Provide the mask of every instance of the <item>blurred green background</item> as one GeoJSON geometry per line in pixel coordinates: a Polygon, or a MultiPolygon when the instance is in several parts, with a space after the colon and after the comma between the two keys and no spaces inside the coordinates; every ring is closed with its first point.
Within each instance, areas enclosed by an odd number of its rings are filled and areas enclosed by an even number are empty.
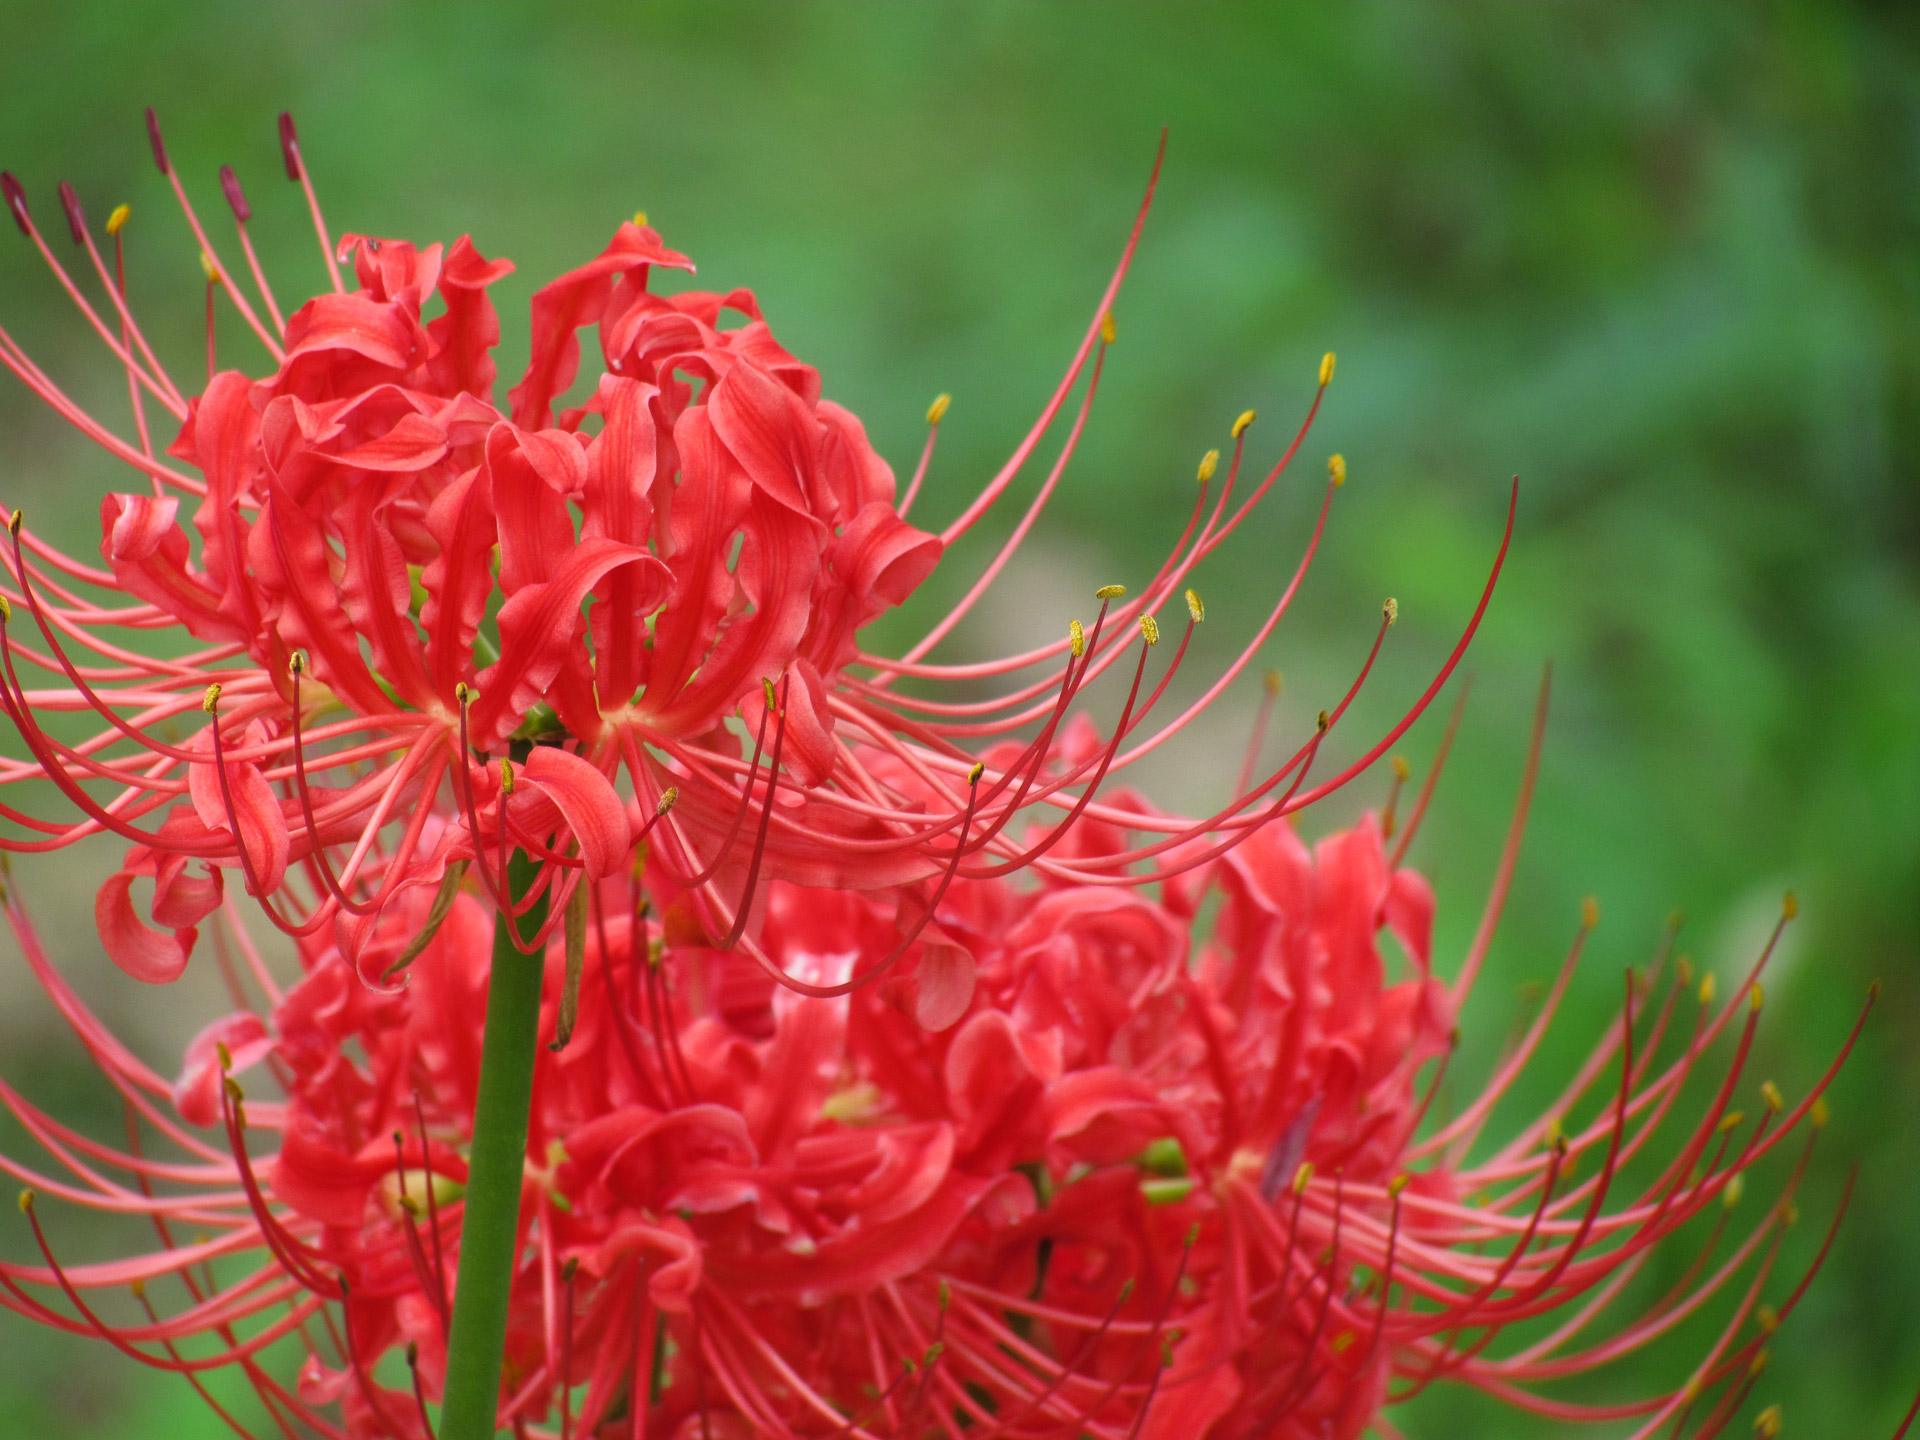
{"type": "MultiPolygon", "coordinates": [[[[1515,554],[1470,661],[1477,687],[1417,860],[1439,887],[1443,967],[1470,935],[1512,802],[1539,667],[1555,662],[1554,717],[1515,898],[1465,1025],[1464,1077],[1481,1076],[1570,939],[1581,895],[1597,894],[1606,917],[1528,1095],[1543,1103],[1607,1022],[1624,965],[1644,960],[1668,911],[1688,912],[1683,946],[1731,982],[1793,887],[1804,913],[1782,954],[1752,1074],[1799,1092],[1822,1071],[1874,977],[1885,994],[1839,1086],[1788,1254],[1803,1264],[1854,1162],[1860,1188],[1831,1263],[1779,1341],[1754,1403],[1781,1402],[1794,1435],[1886,1436],[1920,1376],[1920,1202],[1920,592],[1920,26],[1911,7],[1786,4],[1335,6],[910,4],[507,6],[0,3],[0,163],[19,174],[48,233],[61,234],[54,183],[71,178],[96,218],[129,201],[135,297],[190,375],[202,293],[191,247],[150,164],[139,109],[153,103],[200,205],[223,224],[215,168],[239,169],[283,303],[321,281],[296,194],[281,176],[272,119],[291,107],[335,230],[475,243],[520,265],[501,287],[507,377],[525,356],[523,301],[535,284],[597,252],[619,218],[641,206],[714,288],[755,287],[777,331],[906,471],[936,391],[955,396],[919,519],[944,521],[1018,440],[1072,350],[1124,235],[1163,124],[1171,147],[1088,441],[1026,558],[961,642],[980,651],[1055,632],[1095,583],[1144,579],[1185,517],[1193,464],[1244,407],[1261,408],[1252,455],[1270,459],[1298,421],[1323,349],[1340,367],[1294,486],[1202,574],[1209,672],[1258,621],[1293,563],[1329,451],[1350,462],[1321,563],[1263,661],[1286,669],[1289,734],[1338,692],[1391,593],[1403,616],[1352,730],[1374,732],[1416,693],[1469,611],[1497,538],[1509,475],[1523,479],[1515,554]]],[[[183,1384],[0,1313],[0,1434],[145,1437],[222,1434],[183,1384]]],[[[40,857],[15,873],[90,993],[163,1073],[212,1003],[202,980],[139,995],[91,958],[86,865],[40,857]]],[[[0,498],[87,550],[100,493],[125,481],[10,380],[0,388],[0,498]]],[[[115,417],[123,384],[12,232],[0,237],[0,319],[50,371],[115,417]]],[[[7,1080],[110,1137],[118,1115],[29,990],[10,944],[0,965],[0,1040],[7,1080]]],[[[1145,782],[1183,808],[1225,792],[1258,689],[1252,677],[1145,782]]],[[[1411,1437],[1562,1434],[1457,1392],[1436,1392],[1394,1417],[1411,1437]]],[[[1561,1393],[1612,1399],[1676,1381],[1710,1335],[1680,1341],[1561,1393]]],[[[1382,795],[1371,777],[1305,826],[1321,829],[1382,795]]],[[[955,594],[983,551],[962,547],[928,595],[955,594]]],[[[1437,743],[1436,716],[1405,747],[1419,769],[1437,743]]],[[[224,355],[254,364],[238,331],[223,331],[224,355]]]]}

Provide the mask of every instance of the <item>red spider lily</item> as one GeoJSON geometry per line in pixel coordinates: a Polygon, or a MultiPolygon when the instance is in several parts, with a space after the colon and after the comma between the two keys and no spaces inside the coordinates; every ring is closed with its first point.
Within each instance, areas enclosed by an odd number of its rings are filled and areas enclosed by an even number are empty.
{"type": "Polygon", "coordinates": [[[466,864],[497,898],[506,849],[534,854],[556,900],[616,870],[647,832],[707,930],[774,971],[749,925],[762,881],[880,888],[1031,869],[1056,879],[1128,887],[1146,883],[1141,866],[1204,836],[1219,849],[1333,788],[1378,757],[1439,689],[1453,660],[1410,714],[1343,775],[1306,787],[1317,736],[1213,816],[1133,818],[1141,842],[1118,854],[1082,854],[1064,838],[1077,822],[1126,818],[1102,787],[1171,737],[1242,671],[1284,614],[1317,547],[1337,472],[1296,575],[1245,649],[1197,702],[1169,718],[1159,704],[1188,644],[1148,678],[1159,607],[1186,602],[1190,629],[1203,615],[1191,572],[1238,527],[1292,459],[1319,402],[1265,479],[1234,504],[1251,411],[1238,422],[1224,482],[1209,455],[1190,517],[1163,566],[1136,598],[1108,586],[1093,625],[1003,661],[953,665],[924,658],[973,606],[1026,534],[1072,459],[1113,333],[1110,311],[1147,206],[1064,379],[1006,466],[937,537],[904,519],[930,461],[944,396],[905,501],[853,415],[821,398],[820,376],[779,347],[750,292],[653,294],[652,271],[693,268],[640,221],[622,225],[601,255],[534,294],[531,363],[502,413],[492,401],[498,321],[487,288],[511,267],[474,249],[328,235],[289,121],[281,123],[289,176],[305,185],[334,286],[284,319],[246,237],[251,208],[230,168],[221,176],[260,305],[254,307],[196,216],[149,115],[155,157],[200,245],[207,270],[209,381],[198,395],[182,390],[145,341],[123,283],[124,207],[113,214],[109,266],[71,189],[61,199],[103,299],[63,265],[8,174],[10,212],[127,375],[136,440],[85,412],[0,329],[0,363],[142,480],[143,489],[102,499],[102,565],[61,554],[13,513],[0,697],[31,755],[0,763],[0,783],[52,778],[81,818],[52,821],[0,806],[20,830],[0,846],[37,852],[106,830],[134,843],[96,906],[103,943],[122,968],[147,981],[176,977],[233,869],[279,927],[301,937],[329,927],[356,962],[388,909],[414,887],[450,894],[466,864]],[[1019,476],[1084,379],[1071,431],[1016,532],[961,601],[899,659],[861,652],[855,632],[906,597],[1019,476]],[[1123,721],[1107,746],[1057,776],[1038,771],[1073,698],[1113,667],[1134,672],[1123,721]],[[223,295],[252,330],[272,367],[257,377],[215,366],[212,314],[223,295]],[[1030,676],[999,699],[959,701],[897,694],[899,679],[963,684],[1030,676]],[[530,742],[527,797],[503,807],[497,758],[530,742]],[[581,329],[595,327],[604,367],[589,388],[578,386],[581,329]],[[1038,735],[994,751],[983,776],[962,743],[1031,732],[1038,735]],[[74,742],[47,715],[90,716],[102,729],[74,742]],[[180,425],[163,455],[148,438],[155,407],[180,425]],[[877,779],[868,750],[901,762],[904,784],[877,779]],[[1051,817],[1037,840],[1015,838],[1026,814],[1051,817]],[[133,898],[140,879],[153,882],[144,921],[133,898]],[[198,554],[179,513],[190,502],[198,554]],[[161,632],[135,648],[114,636],[161,632]],[[346,291],[336,253],[361,287],[346,291]]]}
{"type": "MultiPolygon", "coordinates": [[[[1348,1437],[1391,1429],[1380,1408],[1444,1377],[1553,1417],[1635,1421],[1634,1434],[1721,1434],[1760,1374],[1770,1333],[1793,1311],[1812,1273],[1768,1289],[1832,1072],[1790,1106],[1769,1082],[1753,1119],[1733,1112],[1760,1012],[1759,965],[1723,1004],[1680,963],[1629,973],[1623,1011],[1552,1109],[1496,1145],[1480,1143],[1490,1112],[1534,1053],[1594,921],[1589,911],[1546,1006],[1483,1091],[1442,1124],[1429,1119],[1455,1023],[1508,891],[1525,796],[1475,943],[1451,985],[1430,966],[1433,893],[1401,860],[1420,812],[1390,852],[1375,817],[1308,850],[1288,823],[1266,828],[1200,872],[1171,865],[1163,896],[1065,881],[955,880],[908,974],[827,1002],[797,996],[679,925],[686,897],[654,863],[643,879],[667,910],[659,931],[637,880],[594,887],[578,1033],[537,1072],[500,1419],[526,1435],[1348,1437]],[[1683,1383],[1668,1393],[1604,1407],[1551,1399],[1550,1384],[1649,1346],[1725,1295],[1733,1313],[1683,1383]],[[1681,1282],[1637,1314],[1599,1323],[1661,1243],[1705,1217],[1712,1228],[1681,1282]],[[1794,1145],[1786,1193],[1742,1232],[1733,1203],[1755,1164],[1794,1145]],[[1211,938],[1197,943],[1193,912],[1212,895],[1221,903],[1211,938]],[[1407,957],[1391,983],[1383,931],[1407,957]]],[[[81,1138],[6,1091],[6,1102],[54,1161],[50,1174],[5,1162],[40,1193],[153,1220],[161,1248],[107,1264],[62,1264],[31,1206],[44,1263],[0,1267],[7,1304],[191,1378],[239,1365],[280,1432],[419,1437],[443,1376],[450,1292],[456,1286],[489,917],[462,894],[399,992],[370,991],[326,936],[301,938],[302,978],[283,993],[234,927],[261,1000],[207,1028],[171,1087],[112,1042],[45,960],[16,897],[7,911],[35,972],[126,1099],[133,1145],[123,1153],[81,1138]],[[144,1323],[110,1325],[90,1297],[134,1285],[152,1308],[144,1323]],[[290,1348],[304,1356],[297,1386],[276,1381],[290,1348]],[[142,1138],[157,1132],[181,1158],[157,1159],[142,1138]],[[414,1394],[390,1383],[404,1356],[414,1394]]],[[[773,883],[762,944],[790,973],[835,985],[893,945],[894,909],[877,896],[773,883]]],[[[564,946],[547,955],[544,1030],[566,1002],[564,946]]],[[[1126,833],[1103,825],[1084,837],[1088,854],[1124,848],[1126,833]]],[[[414,891],[400,908],[418,928],[429,898],[414,891]]]]}

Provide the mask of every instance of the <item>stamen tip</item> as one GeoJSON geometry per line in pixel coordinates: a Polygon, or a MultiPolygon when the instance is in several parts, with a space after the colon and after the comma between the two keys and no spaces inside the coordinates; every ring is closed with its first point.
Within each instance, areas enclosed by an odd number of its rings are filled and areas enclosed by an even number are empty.
{"type": "Polygon", "coordinates": [[[201,708],[206,714],[216,714],[222,691],[222,685],[216,681],[208,686],[204,694],[201,708]]]}
{"type": "Polygon", "coordinates": [[[1081,621],[1075,619],[1070,621],[1069,628],[1069,635],[1071,652],[1074,658],[1079,658],[1085,656],[1086,642],[1084,627],[1081,621]]]}
{"type": "Polygon", "coordinates": [[[638,209],[633,213],[632,222],[636,227],[644,227],[648,225],[648,212],[644,209],[638,209]]]}
{"type": "Polygon", "coordinates": [[[1347,466],[1343,456],[1337,453],[1329,457],[1328,464],[1328,471],[1331,484],[1336,488],[1343,486],[1347,478],[1347,466]]]}
{"type": "Polygon", "coordinates": [[[1582,927],[1589,931],[1597,927],[1599,919],[1599,905],[1596,897],[1589,895],[1583,899],[1581,907],[1581,915],[1582,927]]]}
{"type": "Polygon", "coordinates": [[[669,786],[662,793],[656,805],[655,813],[657,817],[664,816],[672,810],[677,802],[680,792],[678,786],[669,786]]]}
{"type": "Polygon", "coordinates": [[[84,213],[77,195],[70,183],[63,181],[59,185],[59,193],[73,243],[77,246],[84,243],[86,229],[84,213]]]}
{"type": "Polygon", "coordinates": [[[968,773],[968,783],[970,787],[977,785],[984,771],[985,767],[983,762],[976,762],[970,769],[968,773]]]}
{"type": "Polygon", "coordinates": [[[145,109],[145,121],[156,166],[163,176],[172,174],[170,164],[155,111],[151,106],[145,109]]]}
{"type": "Polygon", "coordinates": [[[951,395],[944,392],[935,397],[929,406],[926,413],[926,421],[931,426],[937,426],[945,416],[951,404],[951,395]]]}
{"type": "Polygon", "coordinates": [[[1756,1416],[1754,1424],[1754,1434],[1762,1440],[1776,1440],[1782,1429],[1782,1407],[1777,1403],[1767,1407],[1756,1416]]]}
{"type": "Polygon", "coordinates": [[[1263,682],[1266,695],[1271,699],[1277,699],[1282,692],[1283,684],[1283,676],[1281,671],[1277,669],[1269,669],[1264,673],[1263,682]]]}
{"type": "Polygon", "coordinates": [[[282,111],[278,118],[278,130],[287,177],[290,181],[299,182],[302,177],[302,163],[296,129],[290,112],[282,111]]]}
{"type": "Polygon", "coordinates": [[[1126,594],[1126,586],[1118,584],[1110,584],[1099,587],[1095,593],[1095,597],[1102,600],[1110,600],[1122,597],[1126,594]]]}
{"type": "Polygon", "coordinates": [[[1142,614],[1138,622],[1141,633],[1149,647],[1156,646],[1160,639],[1160,629],[1156,617],[1142,614]]]}
{"type": "Polygon", "coordinates": [[[1188,588],[1185,592],[1185,597],[1191,618],[1196,623],[1203,623],[1205,616],[1205,608],[1202,599],[1193,588],[1188,588]]]}
{"type": "Polygon", "coordinates": [[[1402,784],[1406,783],[1410,776],[1410,765],[1403,755],[1397,754],[1391,757],[1391,767],[1396,780],[1402,784]]]}
{"type": "Polygon", "coordinates": [[[1231,438],[1237,441],[1241,439],[1245,432],[1255,421],[1257,417],[1257,412],[1251,408],[1240,414],[1234,422],[1231,428],[1231,438]]]}
{"type": "Polygon", "coordinates": [[[1316,722],[1317,733],[1324,735],[1330,727],[1331,719],[1328,710],[1322,709],[1318,714],[1316,722]]]}
{"type": "Polygon", "coordinates": [[[1755,982],[1751,987],[1749,999],[1750,1013],[1759,1013],[1764,1003],[1764,991],[1761,983],[1755,982]]]}
{"type": "Polygon", "coordinates": [[[1782,911],[1782,918],[1787,921],[1791,921],[1798,917],[1799,909],[1797,897],[1794,891],[1788,890],[1783,894],[1782,911]]]}
{"type": "Polygon", "coordinates": [[[29,212],[23,189],[15,176],[9,171],[0,171],[0,192],[4,193],[5,203],[11,212],[22,235],[31,238],[32,232],[29,212]]]}
{"type": "Polygon", "coordinates": [[[1399,612],[1397,598],[1389,597],[1383,603],[1382,611],[1386,624],[1390,627],[1396,624],[1399,612]]]}
{"type": "Polygon", "coordinates": [[[1725,1209],[1731,1210],[1738,1205],[1744,1194],[1744,1172],[1737,1172],[1728,1181],[1722,1192],[1722,1204],[1725,1209]]]}
{"type": "Polygon", "coordinates": [[[1117,329],[1112,311],[1106,311],[1102,317],[1100,327],[1101,340],[1106,346],[1114,343],[1117,337],[1117,329]]]}
{"type": "Polygon", "coordinates": [[[1312,1161],[1303,1161],[1296,1170],[1291,1186],[1293,1193],[1297,1196],[1303,1195],[1311,1182],[1314,1172],[1312,1161]]]}
{"type": "Polygon", "coordinates": [[[30,1188],[23,1188],[19,1193],[17,1202],[19,1210],[23,1215],[31,1212],[36,1199],[35,1192],[30,1188]]]}
{"type": "Polygon", "coordinates": [[[1212,477],[1216,471],[1219,460],[1219,450],[1210,448],[1203,456],[1199,463],[1197,470],[1197,483],[1206,484],[1212,477]]]}
{"type": "Polygon", "coordinates": [[[1324,355],[1319,367],[1319,384],[1323,387],[1329,384],[1333,377],[1335,366],[1335,352],[1329,351],[1324,355]]]}
{"type": "Polygon", "coordinates": [[[109,236],[117,236],[124,227],[130,218],[131,212],[130,206],[124,203],[116,206],[110,214],[106,223],[106,229],[109,236]]]}
{"type": "Polygon", "coordinates": [[[223,193],[238,222],[243,225],[251,220],[252,212],[236,174],[230,165],[222,164],[219,174],[223,193]]]}
{"type": "Polygon", "coordinates": [[[510,795],[514,792],[515,784],[515,776],[511,761],[507,757],[502,757],[499,762],[502,791],[503,795],[510,795]]]}

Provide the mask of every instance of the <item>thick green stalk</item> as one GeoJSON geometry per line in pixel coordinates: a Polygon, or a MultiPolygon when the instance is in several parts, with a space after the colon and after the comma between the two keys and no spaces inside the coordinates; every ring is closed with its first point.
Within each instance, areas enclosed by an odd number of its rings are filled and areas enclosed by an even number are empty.
{"type": "MultiPolygon", "coordinates": [[[[517,1235],[543,982],[543,955],[523,955],[515,948],[508,929],[513,919],[503,912],[496,919],[482,1055],[449,1348],[440,1440],[489,1440],[494,1435],[511,1285],[517,1258],[517,1235]]],[[[516,900],[528,893],[539,871],[535,863],[516,851],[509,865],[509,891],[516,900]]],[[[523,938],[543,925],[548,903],[543,895],[520,921],[523,938]]]]}

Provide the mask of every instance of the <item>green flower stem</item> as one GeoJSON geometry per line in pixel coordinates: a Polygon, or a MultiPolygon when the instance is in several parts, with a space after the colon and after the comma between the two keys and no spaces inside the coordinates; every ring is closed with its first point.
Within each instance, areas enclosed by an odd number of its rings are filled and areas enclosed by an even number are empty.
{"type": "MultiPolygon", "coordinates": [[[[443,1440],[489,1440],[495,1432],[511,1286],[517,1259],[519,1216],[543,984],[544,956],[520,954],[510,937],[511,916],[497,915],[489,983],[482,1056],[439,1437],[443,1440]]],[[[539,873],[535,861],[515,851],[508,868],[508,889],[516,901],[527,894],[539,873]]],[[[543,895],[521,920],[523,938],[544,924],[548,902],[543,895]]]]}

